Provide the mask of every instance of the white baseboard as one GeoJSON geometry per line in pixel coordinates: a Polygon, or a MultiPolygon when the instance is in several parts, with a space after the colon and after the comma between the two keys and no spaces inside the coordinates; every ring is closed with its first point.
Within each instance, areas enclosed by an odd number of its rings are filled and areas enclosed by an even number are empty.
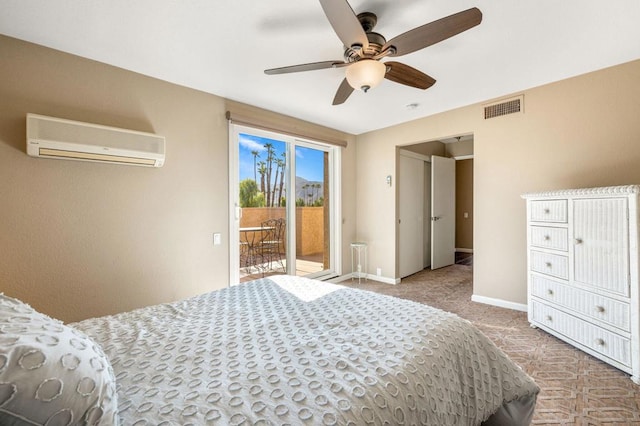
{"type": "Polygon", "coordinates": [[[389,284],[395,285],[400,283],[400,278],[392,278],[380,276],[375,275],[367,274],[367,278],[370,280],[384,283],[389,284]]]}
{"type": "Polygon", "coordinates": [[[516,303],[499,299],[491,298],[477,295],[473,294],[471,298],[471,301],[485,304],[524,312],[528,311],[527,305],[525,304],[516,303]]]}
{"type": "Polygon", "coordinates": [[[455,248],[456,253],[457,252],[468,253],[473,253],[473,249],[463,248],[455,248]]]}
{"type": "MultiPolygon", "coordinates": [[[[471,300],[474,302],[486,304],[503,308],[524,312],[528,311],[527,305],[488,297],[476,295],[472,295],[471,300]]],[[[367,274],[367,279],[370,280],[394,285],[399,284],[401,280],[392,278],[367,274]]],[[[349,280],[352,278],[352,274],[350,273],[327,280],[328,282],[337,283],[349,280]]],[[[358,276],[354,276],[354,280],[356,280],[358,276]]],[[[365,279],[363,276],[361,280],[365,279]]]]}
{"type": "MultiPolygon", "coordinates": [[[[360,278],[361,282],[367,279],[371,281],[381,282],[383,283],[395,285],[400,283],[400,279],[396,279],[392,278],[379,276],[375,275],[367,274],[365,279],[364,276],[360,278]]],[[[352,279],[352,274],[354,281],[358,279],[357,275],[353,275],[354,274],[349,273],[332,279],[327,281],[334,283],[337,283],[352,279]]]]}

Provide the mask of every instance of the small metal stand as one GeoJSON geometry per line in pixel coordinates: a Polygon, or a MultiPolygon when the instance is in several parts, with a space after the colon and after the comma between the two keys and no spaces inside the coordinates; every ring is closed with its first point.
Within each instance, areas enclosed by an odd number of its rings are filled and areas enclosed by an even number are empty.
{"type": "Polygon", "coordinates": [[[357,274],[358,282],[359,284],[364,273],[365,280],[367,280],[367,244],[363,242],[353,242],[350,244],[351,248],[351,278],[352,282],[356,273],[357,274]],[[354,272],[354,259],[357,259],[357,268],[354,272]]]}

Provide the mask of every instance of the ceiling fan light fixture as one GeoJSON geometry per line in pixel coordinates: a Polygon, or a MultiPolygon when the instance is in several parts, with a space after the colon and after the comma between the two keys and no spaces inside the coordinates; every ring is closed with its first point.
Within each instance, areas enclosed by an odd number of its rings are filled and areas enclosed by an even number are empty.
{"type": "Polygon", "coordinates": [[[362,59],[348,66],[345,72],[347,80],[350,86],[357,90],[362,90],[366,92],[370,89],[379,85],[384,78],[386,71],[386,66],[381,62],[371,59],[362,59]]]}

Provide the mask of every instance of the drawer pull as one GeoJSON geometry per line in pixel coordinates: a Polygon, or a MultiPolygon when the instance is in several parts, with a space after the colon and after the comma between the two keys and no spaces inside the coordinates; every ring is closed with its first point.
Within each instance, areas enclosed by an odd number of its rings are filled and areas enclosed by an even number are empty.
{"type": "Polygon", "coordinates": [[[597,338],[599,339],[596,339],[595,343],[599,346],[603,346],[605,345],[605,341],[601,338],[597,338]]]}
{"type": "Polygon", "coordinates": [[[548,322],[552,321],[552,316],[550,315],[546,315],[545,319],[547,320],[545,321],[550,321],[548,322]]]}
{"type": "Polygon", "coordinates": [[[550,209],[549,208],[545,208],[544,211],[545,214],[549,214],[550,213],[550,209]]]}
{"type": "Polygon", "coordinates": [[[546,235],[542,238],[544,238],[544,241],[548,241],[552,238],[548,235],[546,235]]]}
{"type": "Polygon", "coordinates": [[[605,311],[605,307],[603,306],[596,306],[596,311],[600,313],[604,313],[605,311]]]}
{"type": "Polygon", "coordinates": [[[552,263],[550,262],[545,262],[545,266],[549,268],[553,267],[552,266],[552,263]]]}
{"type": "Polygon", "coordinates": [[[548,289],[547,292],[548,295],[552,296],[554,293],[555,292],[551,289],[548,289]]]}
{"type": "Polygon", "coordinates": [[[583,240],[580,238],[576,238],[575,240],[575,244],[578,245],[583,243],[583,240]]]}

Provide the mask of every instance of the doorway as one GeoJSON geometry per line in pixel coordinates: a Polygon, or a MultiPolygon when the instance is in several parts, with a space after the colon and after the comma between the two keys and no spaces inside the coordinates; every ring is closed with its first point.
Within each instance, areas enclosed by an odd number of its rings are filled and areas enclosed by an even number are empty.
{"type": "MultiPolygon", "coordinates": [[[[455,137],[408,146],[399,147],[397,156],[398,178],[398,202],[397,215],[398,231],[397,254],[398,276],[402,278],[425,268],[435,269],[455,263],[462,257],[466,264],[471,264],[473,249],[473,134],[455,137]],[[442,187],[442,178],[437,178],[432,182],[432,166],[431,155],[436,155],[445,162],[453,163],[453,168],[447,168],[449,175],[444,181],[455,182],[454,186],[448,186],[441,195],[446,203],[450,202],[450,212],[442,214],[440,207],[430,205],[431,199],[442,187]],[[415,197],[422,187],[422,209],[416,206],[415,197]],[[415,261],[416,253],[422,253],[423,259],[421,266],[415,261]],[[431,232],[435,223],[436,233],[434,237],[431,232]],[[418,171],[420,163],[424,165],[422,172],[418,171]],[[422,235],[422,240],[416,241],[416,235],[422,235]],[[437,240],[447,240],[444,245],[437,240]]],[[[435,174],[440,173],[436,167],[435,174]]]]}
{"type": "Polygon", "coordinates": [[[230,279],[233,284],[272,275],[283,274],[322,278],[333,276],[338,268],[336,248],[339,237],[339,225],[336,219],[339,209],[339,177],[336,173],[339,161],[339,149],[333,146],[290,136],[233,124],[230,133],[230,204],[233,208],[230,219],[230,279]]]}

